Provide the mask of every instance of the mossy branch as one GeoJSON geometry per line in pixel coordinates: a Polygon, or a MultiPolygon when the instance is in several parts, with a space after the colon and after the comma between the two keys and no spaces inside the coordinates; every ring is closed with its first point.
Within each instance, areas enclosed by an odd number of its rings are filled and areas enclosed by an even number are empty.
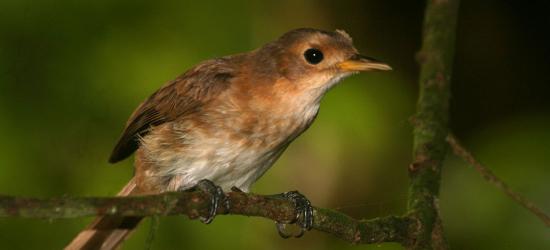
{"type": "MultiPolygon", "coordinates": [[[[71,198],[67,197],[42,199],[32,198],[21,198],[10,196],[0,196],[0,217],[41,218],[56,219],[103,215],[132,216],[151,216],[186,215],[192,218],[207,215],[210,207],[210,194],[198,191],[173,192],[147,196],[71,198]]],[[[329,209],[319,208],[314,208],[314,229],[325,232],[352,243],[406,242],[412,229],[416,228],[415,221],[407,217],[397,217],[393,216],[368,220],[356,220],[346,215],[329,209]]],[[[291,201],[273,196],[266,196],[240,192],[228,192],[227,196],[231,205],[228,212],[222,205],[218,209],[218,214],[228,214],[263,217],[279,222],[288,223],[294,222],[296,218],[295,206],[291,201]]]]}
{"type": "Polygon", "coordinates": [[[445,139],[449,131],[448,123],[449,115],[450,84],[454,52],[455,34],[459,2],[458,0],[431,0],[427,2],[423,30],[423,39],[421,51],[417,55],[421,68],[419,83],[419,96],[417,104],[417,111],[413,119],[414,130],[413,135],[413,162],[409,168],[410,180],[408,206],[409,214],[419,221],[420,226],[415,239],[408,247],[412,249],[448,249],[444,235],[439,213],[438,200],[442,166],[448,147],[445,139]]]}

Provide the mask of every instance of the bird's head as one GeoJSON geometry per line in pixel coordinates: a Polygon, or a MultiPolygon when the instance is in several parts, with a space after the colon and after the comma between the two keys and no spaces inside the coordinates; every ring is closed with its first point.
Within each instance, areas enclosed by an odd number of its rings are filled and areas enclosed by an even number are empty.
{"type": "Polygon", "coordinates": [[[361,55],[353,45],[352,39],[345,31],[339,30],[331,32],[307,28],[293,30],[286,33],[276,40],[264,46],[256,51],[256,69],[260,72],[271,75],[275,75],[287,79],[290,83],[303,90],[310,89],[319,90],[323,93],[335,84],[341,79],[354,73],[366,71],[387,70],[391,70],[391,66],[372,58],[361,55]]]}

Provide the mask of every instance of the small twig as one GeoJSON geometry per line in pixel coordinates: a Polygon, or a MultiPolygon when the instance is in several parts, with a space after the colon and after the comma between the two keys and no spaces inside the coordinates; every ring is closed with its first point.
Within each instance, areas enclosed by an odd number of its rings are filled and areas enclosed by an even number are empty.
{"type": "Polygon", "coordinates": [[[486,180],[495,186],[515,201],[530,211],[542,220],[546,225],[550,227],[550,217],[543,212],[540,208],[526,198],[520,194],[514,191],[504,182],[499,178],[488,168],[475,159],[475,157],[459,143],[455,136],[450,133],[447,137],[447,141],[452,149],[454,154],[461,158],[476,169],[486,180]]]}

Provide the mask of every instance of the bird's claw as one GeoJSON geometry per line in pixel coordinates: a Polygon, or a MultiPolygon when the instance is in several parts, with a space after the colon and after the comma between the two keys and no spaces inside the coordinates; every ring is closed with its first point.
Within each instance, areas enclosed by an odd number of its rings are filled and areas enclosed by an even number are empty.
{"type": "Polygon", "coordinates": [[[297,212],[296,217],[291,223],[297,223],[299,227],[299,233],[289,233],[287,229],[288,224],[277,222],[276,225],[279,235],[284,238],[288,238],[292,236],[297,238],[302,236],[307,231],[311,230],[313,223],[313,208],[310,201],[303,195],[297,191],[284,192],[281,196],[293,202],[297,212]]]}
{"type": "Polygon", "coordinates": [[[195,188],[207,193],[210,194],[211,199],[211,203],[209,213],[207,217],[200,217],[201,222],[208,224],[212,222],[216,215],[219,205],[224,205],[226,211],[229,211],[230,203],[222,188],[211,181],[206,179],[202,179],[204,180],[199,181],[195,187],[195,188]]]}

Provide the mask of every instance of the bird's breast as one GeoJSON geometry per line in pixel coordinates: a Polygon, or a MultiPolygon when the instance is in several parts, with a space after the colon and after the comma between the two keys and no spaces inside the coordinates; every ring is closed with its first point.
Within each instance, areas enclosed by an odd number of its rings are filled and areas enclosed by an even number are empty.
{"type": "Polygon", "coordinates": [[[250,110],[223,109],[204,110],[187,118],[164,124],[154,128],[142,141],[141,151],[147,162],[151,163],[147,173],[156,184],[151,185],[162,186],[164,190],[174,190],[190,187],[202,179],[209,179],[226,189],[236,186],[246,191],[275,161],[289,144],[293,140],[305,130],[313,120],[318,110],[318,105],[305,109],[290,111],[285,114],[280,112],[257,112],[250,110]]]}
{"type": "Polygon", "coordinates": [[[239,102],[228,99],[222,99],[196,113],[175,121],[153,128],[149,134],[142,139],[141,155],[150,163],[146,175],[156,183],[150,185],[161,186],[161,190],[174,190],[190,187],[202,179],[210,179],[227,190],[234,186],[246,191],[277,159],[291,142],[310,126],[319,110],[319,103],[315,101],[290,98],[266,105],[270,100],[251,100],[247,102],[239,102]]]}

